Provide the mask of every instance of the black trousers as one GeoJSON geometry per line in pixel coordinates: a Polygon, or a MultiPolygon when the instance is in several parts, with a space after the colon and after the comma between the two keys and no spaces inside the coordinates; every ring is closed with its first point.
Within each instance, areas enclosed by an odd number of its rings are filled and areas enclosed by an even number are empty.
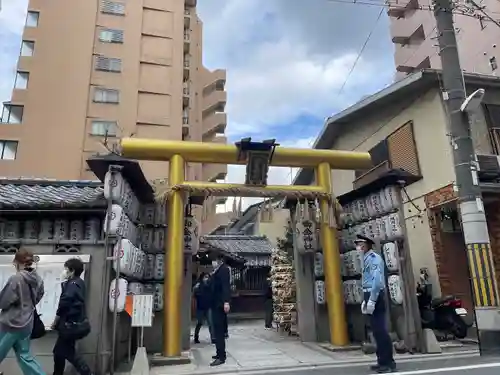
{"type": "MultiPolygon", "coordinates": [[[[369,316],[371,328],[376,344],[376,353],[378,365],[390,367],[394,364],[393,351],[393,345],[387,328],[386,319],[386,304],[383,292],[381,292],[376,302],[375,309],[372,315],[369,316]]],[[[367,303],[371,293],[364,293],[364,299],[367,303]]]]}
{"type": "Polygon", "coordinates": [[[76,341],[68,339],[64,339],[59,336],[57,340],[53,349],[54,365],[54,375],[63,375],[65,368],[65,362],[66,360],[72,364],[76,370],[80,375],[91,375],[91,371],[81,355],[78,354],[75,349],[76,341]]]}
{"type": "Polygon", "coordinates": [[[264,303],[265,313],[265,326],[266,328],[270,328],[272,327],[273,317],[273,300],[271,299],[266,299],[264,303]]]}
{"type": "Polygon", "coordinates": [[[224,313],[224,329],[225,329],[224,333],[226,338],[228,338],[228,318],[226,313],[224,313]]]}
{"type": "Polygon", "coordinates": [[[222,307],[214,307],[212,310],[213,330],[214,338],[215,339],[216,353],[217,358],[223,361],[227,360],[226,359],[226,350],[225,333],[227,325],[227,316],[222,307]]]}
{"type": "Polygon", "coordinates": [[[201,328],[206,321],[208,326],[211,339],[213,339],[213,332],[212,334],[213,326],[210,317],[210,315],[209,310],[205,309],[207,310],[197,310],[196,313],[197,322],[194,333],[194,339],[197,340],[199,339],[199,333],[201,328]]]}

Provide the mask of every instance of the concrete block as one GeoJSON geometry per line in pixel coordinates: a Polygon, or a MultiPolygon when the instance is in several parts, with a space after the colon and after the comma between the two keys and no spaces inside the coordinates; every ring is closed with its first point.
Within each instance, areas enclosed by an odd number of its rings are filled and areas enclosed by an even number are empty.
{"type": "Polygon", "coordinates": [[[143,347],[139,347],[137,350],[130,375],[149,375],[150,373],[149,363],[146,351],[147,350],[143,347]]]}
{"type": "Polygon", "coordinates": [[[424,347],[425,353],[430,354],[438,353],[442,353],[442,350],[440,345],[437,340],[436,336],[433,331],[433,330],[427,328],[423,330],[424,347]]]}
{"type": "Polygon", "coordinates": [[[184,365],[188,364],[192,362],[191,353],[187,351],[181,354],[180,356],[176,357],[164,357],[161,355],[154,355],[149,357],[150,362],[152,367],[163,366],[167,366],[184,365]]]}

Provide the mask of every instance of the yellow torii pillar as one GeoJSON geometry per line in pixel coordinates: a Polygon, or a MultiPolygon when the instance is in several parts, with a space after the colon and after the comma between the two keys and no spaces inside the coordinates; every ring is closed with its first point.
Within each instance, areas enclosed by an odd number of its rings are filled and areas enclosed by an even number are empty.
{"type": "MultiPolygon", "coordinates": [[[[218,189],[230,191],[236,188],[249,188],[245,185],[235,184],[219,184],[196,181],[185,181],[185,163],[245,164],[238,160],[238,149],[236,145],[210,143],[130,138],[126,138],[121,141],[122,156],[133,159],[169,162],[169,186],[182,185],[194,188],[212,187],[216,185],[218,189]]],[[[165,252],[165,271],[166,277],[164,291],[165,297],[163,354],[167,357],[175,357],[181,355],[181,293],[182,293],[184,210],[185,205],[183,191],[173,191],[167,203],[168,217],[168,225],[165,252]]],[[[266,192],[281,191],[332,194],[331,169],[356,170],[371,168],[371,158],[369,153],[329,150],[286,148],[277,146],[270,165],[282,167],[316,168],[316,185],[308,186],[267,186],[259,190],[266,192]]],[[[330,342],[334,345],[343,346],[348,344],[347,326],[340,269],[339,249],[336,228],[332,228],[326,223],[321,223],[321,240],[324,257],[326,292],[330,330],[330,342]]],[[[320,199],[323,218],[328,215],[328,197],[320,199]]]]}

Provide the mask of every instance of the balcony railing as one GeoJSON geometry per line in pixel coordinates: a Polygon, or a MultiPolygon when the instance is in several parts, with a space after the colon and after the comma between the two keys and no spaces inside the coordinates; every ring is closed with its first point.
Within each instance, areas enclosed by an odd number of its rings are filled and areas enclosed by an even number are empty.
{"type": "Polygon", "coordinates": [[[185,68],[189,68],[190,66],[190,60],[189,56],[185,55],[184,58],[184,66],[185,68]]]}
{"type": "Polygon", "coordinates": [[[183,93],[186,97],[187,96],[190,94],[190,89],[189,85],[185,83],[183,86],[183,93]]]}
{"type": "Polygon", "coordinates": [[[187,116],[183,116],[183,125],[188,125],[189,123],[189,117],[187,116]]]}
{"type": "Polygon", "coordinates": [[[497,155],[500,155],[500,128],[496,127],[492,127],[489,131],[492,148],[493,153],[497,155]]]}
{"type": "Polygon", "coordinates": [[[185,29],[189,29],[190,25],[190,21],[191,15],[189,9],[185,9],[184,12],[184,25],[185,29]]]}

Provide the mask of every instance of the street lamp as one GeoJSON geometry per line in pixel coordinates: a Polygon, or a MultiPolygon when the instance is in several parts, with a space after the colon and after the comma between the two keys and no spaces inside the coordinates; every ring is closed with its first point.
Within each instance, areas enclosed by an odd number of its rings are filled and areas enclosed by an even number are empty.
{"type": "Polygon", "coordinates": [[[485,90],[481,88],[480,88],[466,98],[460,107],[460,111],[466,113],[471,113],[476,111],[479,107],[483,99],[485,94],[485,90]]]}

